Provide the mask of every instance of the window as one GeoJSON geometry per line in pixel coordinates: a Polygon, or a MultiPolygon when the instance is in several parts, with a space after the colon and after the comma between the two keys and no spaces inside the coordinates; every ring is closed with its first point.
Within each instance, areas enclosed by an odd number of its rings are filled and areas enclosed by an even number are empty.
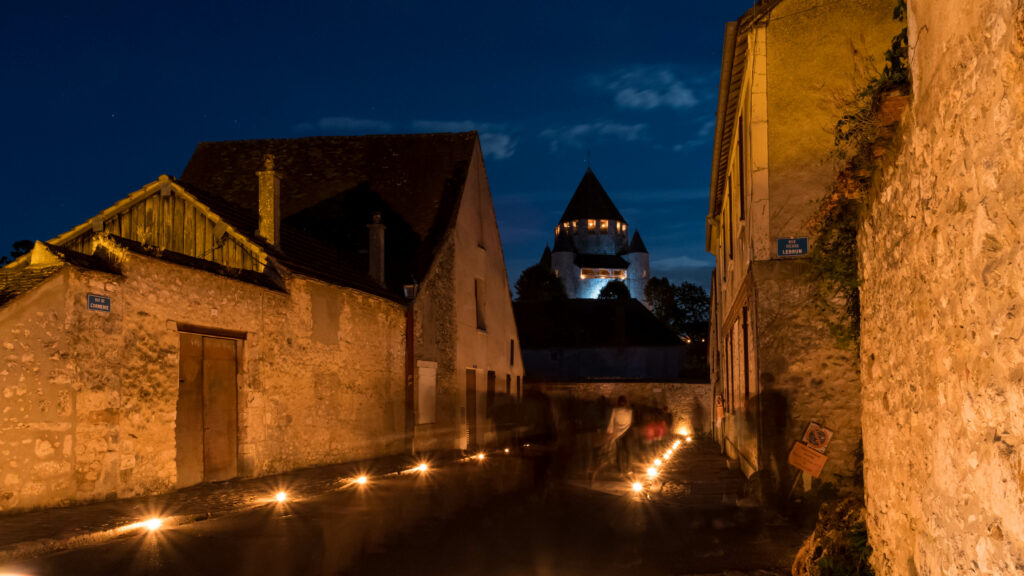
{"type": "Polygon", "coordinates": [[[589,232],[593,232],[595,230],[596,226],[596,220],[591,219],[587,219],[587,227],[589,232]]]}
{"type": "Polygon", "coordinates": [[[741,115],[738,124],[739,128],[738,133],[738,140],[737,144],[738,152],[738,177],[739,199],[739,220],[743,221],[745,217],[745,175],[746,169],[744,160],[745,156],[743,135],[744,131],[743,119],[741,115]]]}
{"type": "Polygon", "coordinates": [[[506,388],[505,392],[507,396],[511,394],[511,375],[507,373],[506,378],[506,388]]]}
{"type": "Polygon", "coordinates": [[[510,366],[514,366],[515,344],[515,343],[514,339],[510,339],[510,349],[509,364],[510,366]]]}
{"type": "Polygon", "coordinates": [[[418,372],[416,422],[418,424],[427,424],[436,422],[436,372],[437,366],[436,362],[428,361],[417,361],[418,372]]]}
{"type": "Polygon", "coordinates": [[[727,193],[725,206],[726,212],[724,220],[725,220],[725,235],[729,260],[733,258],[733,238],[732,238],[734,227],[731,219],[733,214],[732,207],[732,184],[731,179],[728,179],[727,186],[727,193]]]}
{"type": "Polygon", "coordinates": [[[475,279],[475,296],[477,329],[486,331],[485,310],[486,304],[485,283],[484,279],[475,279]]]}
{"type": "Polygon", "coordinates": [[[744,402],[749,401],[750,395],[750,370],[749,347],[748,318],[748,309],[745,305],[742,310],[742,318],[743,354],[743,367],[744,373],[743,377],[744,385],[744,402]]]}
{"type": "Polygon", "coordinates": [[[600,229],[601,233],[607,233],[609,225],[609,221],[607,220],[600,220],[600,229]]]}
{"type": "Polygon", "coordinates": [[[495,397],[496,375],[495,371],[487,371],[487,378],[486,403],[485,410],[489,418],[494,405],[495,397]]]}
{"type": "Polygon", "coordinates": [[[577,227],[578,221],[575,220],[571,222],[571,223],[573,231],[575,231],[577,227]]]}

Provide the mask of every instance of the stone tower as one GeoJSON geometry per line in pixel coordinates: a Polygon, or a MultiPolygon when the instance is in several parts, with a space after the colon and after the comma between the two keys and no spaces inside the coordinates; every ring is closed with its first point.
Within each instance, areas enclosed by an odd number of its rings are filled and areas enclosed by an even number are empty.
{"type": "Polygon", "coordinates": [[[589,166],[555,229],[554,247],[551,251],[551,267],[564,284],[570,298],[596,298],[604,286],[611,281],[620,280],[626,284],[632,297],[645,304],[644,291],[649,274],[649,256],[638,232],[634,232],[631,242],[627,223],[599,182],[589,166]]]}

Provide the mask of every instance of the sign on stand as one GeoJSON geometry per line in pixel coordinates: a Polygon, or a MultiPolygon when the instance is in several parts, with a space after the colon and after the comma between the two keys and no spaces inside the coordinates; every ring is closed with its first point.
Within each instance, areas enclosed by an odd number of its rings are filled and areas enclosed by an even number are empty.
{"type": "Polygon", "coordinates": [[[800,441],[795,443],[788,456],[788,463],[816,478],[819,476],[828,458],[825,453],[834,433],[829,429],[816,423],[812,422],[807,427],[800,441]]]}

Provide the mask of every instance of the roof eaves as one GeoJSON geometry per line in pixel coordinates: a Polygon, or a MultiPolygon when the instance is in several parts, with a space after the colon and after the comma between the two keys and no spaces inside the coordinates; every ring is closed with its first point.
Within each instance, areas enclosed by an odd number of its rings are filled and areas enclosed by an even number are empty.
{"type": "MultiPolygon", "coordinates": [[[[783,0],[767,0],[758,3],[741,16],[738,20],[727,24],[723,48],[723,57],[716,117],[716,126],[712,165],[712,177],[709,202],[709,216],[716,216],[721,209],[729,158],[729,149],[732,143],[732,135],[745,69],[748,33],[754,26],[762,22],[766,22],[771,13],[783,0]]],[[[706,249],[710,251],[710,230],[706,228],[706,249]]]]}

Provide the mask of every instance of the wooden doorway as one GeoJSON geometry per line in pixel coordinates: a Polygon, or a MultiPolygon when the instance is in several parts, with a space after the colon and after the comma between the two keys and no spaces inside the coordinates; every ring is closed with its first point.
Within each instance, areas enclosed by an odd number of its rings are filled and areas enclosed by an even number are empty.
{"type": "Polygon", "coordinates": [[[182,332],[180,336],[179,387],[176,431],[178,486],[186,486],[202,482],[225,480],[237,476],[237,339],[182,332]]]}
{"type": "Polygon", "coordinates": [[[466,369],[466,407],[467,429],[467,449],[471,451],[476,449],[478,445],[477,436],[477,414],[476,369],[466,369]]]}

